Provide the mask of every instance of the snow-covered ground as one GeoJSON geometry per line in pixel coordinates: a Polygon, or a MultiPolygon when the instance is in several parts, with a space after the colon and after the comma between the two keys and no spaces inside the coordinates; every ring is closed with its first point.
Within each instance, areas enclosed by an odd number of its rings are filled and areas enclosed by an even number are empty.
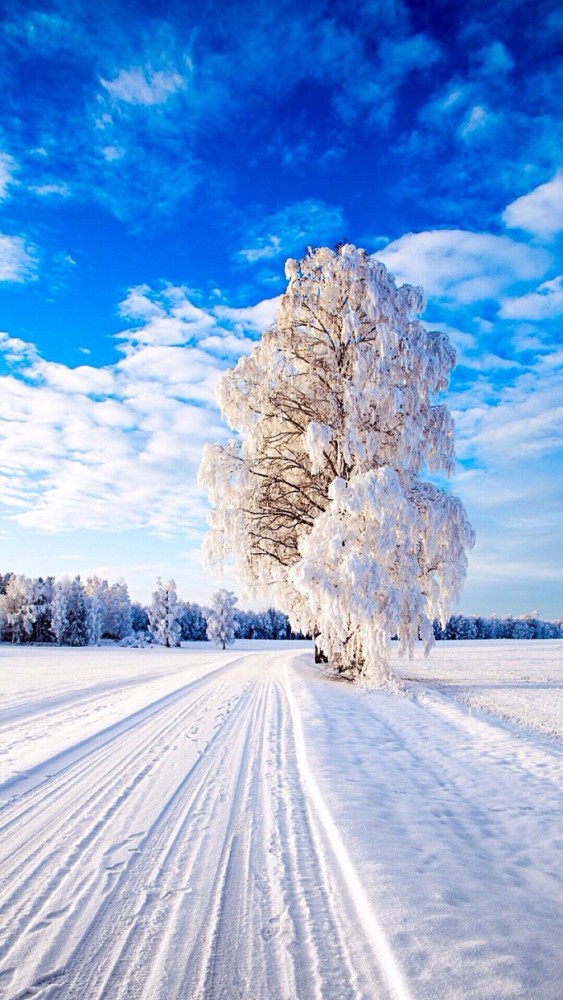
{"type": "Polygon", "coordinates": [[[398,664],[409,693],[401,697],[327,680],[313,662],[308,644],[245,643],[223,653],[204,644],[179,650],[94,648],[75,650],[0,646],[0,995],[4,997],[72,1000],[261,998],[265,1000],[365,998],[559,1000],[563,978],[563,710],[563,641],[438,643],[431,657],[398,664]]]}

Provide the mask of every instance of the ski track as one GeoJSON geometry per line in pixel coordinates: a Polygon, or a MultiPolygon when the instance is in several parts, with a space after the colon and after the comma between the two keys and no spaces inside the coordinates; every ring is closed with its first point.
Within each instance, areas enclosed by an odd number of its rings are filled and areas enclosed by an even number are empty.
{"type": "Polygon", "coordinates": [[[335,822],[352,845],[356,867],[371,872],[372,902],[387,909],[388,932],[414,996],[431,1000],[447,996],[448,1000],[560,1000],[563,977],[563,872],[561,864],[563,801],[563,749],[496,719],[469,715],[466,707],[429,692],[402,699],[383,694],[361,697],[345,688],[337,701],[327,682],[312,686],[305,677],[295,686],[305,725],[315,736],[309,744],[311,763],[317,771],[335,822]],[[364,832],[367,827],[378,839],[374,852],[364,832]],[[338,757],[332,761],[328,749],[338,745],[338,757]],[[339,774],[347,785],[345,793],[338,786],[339,774]],[[351,817],[363,817],[360,830],[351,817]]]}
{"type": "Polygon", "coordinates": [[[327,810],[318,791],[313,795],[299,725],[287,680],[287,656],[242,658],[184,687],[89,740],[57,761],[57,772],[12,798],[0,815],[0,993],[12,1000],[59,998],[63,1000],[119,1000],[123,998],[271,998],[275,1000],[409,997],[389,982],[386,967],[358,909],[357,887],[327,827],[327,810]]]}
{"type": "Polygon", "coordinates": [[[313,676],[309,658],[279,652],[234,656],[186,683],[178,671],[173,690],[151,701],[159,687],[146,686],[147,704],[46,759],[3,786],[10,799],[0,811],[0,997],[13,1000],[399,1000],[560,1000],[563,878],[556,862],[562,846],[561,749],[418,686],[412,698],[366,693],[313,676]]]}

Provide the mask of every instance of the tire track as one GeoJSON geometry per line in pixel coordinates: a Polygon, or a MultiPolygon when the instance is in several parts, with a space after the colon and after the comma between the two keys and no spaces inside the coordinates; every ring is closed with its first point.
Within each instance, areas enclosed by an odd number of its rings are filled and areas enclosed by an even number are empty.
{"type": "MultiPolygon", "coordinates": [[[[121,874],[112,893],[108,895],[67,963],[68,975],[63,988],[52,995],[79,1000],[85,997],[150,996],[150,992],[143,993],[143,984],[149,975],[153,980],[160,970],[163,941],[176,938],[181,950],[168,970],[170,980],[189,958],[183,954],[187,943],[196,961],[202,962],[201,936],[206,933],[207,924],[200,926],[200,932],[187,939],[182,916],[182,896],[190,896],[189,909],[199,914],[208,912],[196,900],[213,886],[217,864],[215,840],[207,834],[214,828],[221,830],[216,818],[217,809],[228,799],[217,787],[217,771],[228,773],[227,758],[231,751],[231,735],[248,710],[251,693],[246,687],[221,725],[138,845],[138,850],[127,869],[121,874]],[[174,911],[178,914],[171,932],[168,925],[174,911]]],[[[151,995],[177,996],[169,984],[166,992],[151,995]]]]}
{"type": "Polygon", "coordinates": [[[1,973],[9,1000],[152,1000],[156,997],[172,1000],[229,1000],[259,998],[282,1000],[408,1000],[409,994],[393,955],[309,769],[298,711],[286,673],[287,656],[250,655],[201,680],[99,746],[12,807],[10,831],[20,837],[12,852],[25,881],[7,892],[4,904],[9,947],[1,973]],[[37,800],[43,809],[26,849],[25,829],[37,800]],[[51,844],[40,844],[41,830],[48,830],[51,844]]]}
{"type": "MultiPolygon", "coordinates": [[[[296,762],[301,787],[312,827],[312,838],[326,872],[330,870],[336,886],[340,882],[340,890],[337,894],[340,904],[345,898],[348,905],[338,907],[331,905],[335,897],[330,890],[331,879],[327,876],[325,892],[335,928],[341,927],[341,948],[344,958],[348,941],[362,941],[363,950],[367,944],[371,954],[371,962],[363,955],[349,952],[346,956],[348,966],[357,971],[364,965],[363,983],[360,979],[360,987],[365,996],[381,996],[385,993],[393,1000],[410,1000],[410,991],[403,975],[398,957],[392,949],[382,926],[363,887],[324,799],[309,767],[299,712],[289,681],[286,676],[285,689],[286,700],[292,723],[296,762]]],[[[350,993],[342,992],[341,997],[357,995],[358,984],[352,980],[350,993]]]]}
{"type": "Polygon", "coordinates": [[[41,930],[42,919],[48,924],[70,909],[69,919],[62,921],[58,938],[64,939],[72,929],[73,914],[82,899],[85,912],[95,909],[108,889],[107,880],[129,861],[141,834],[130,834],[138,828],[138,815],[151,814],[151,803],[146,800],[145,784],[150,777],[150,792],[155,793],[155,804],[170,797],[183,771],[201,752],[190,733],[207,713],[225,706],[224,679],[211,676],[189,685],[164,706],[151,707],[150,715],[124,731],[112,735],[104,744],[76,763],[70,765],[47,784],[47,808],[35,815],[33,799],[45,797],[42,787],[26,794],[24,807],[18,802],[4,811],[15,814],[7,818],[8,837],[3,838],[4,856],[0,862],[4,873],[2,903],[1,954],[13,964],[10,948],[25,954],[25,965],[29,966],[34,952],[40,952],[41,943],[29,941],[32,929],[41,930]],[[126,859],[116,865],[109,865],[109,855],[116,853],[126,859]],[[60,898],[71,899],[71,905],[59,905],[60,898]],[[204,689],[194,697],[193,686],[204,689]],[[21,947],[22,938],[27,941],[25,948],[21,947]],[[181,753],[176,746],[182,739],[181,753]]]}
{"type": "Polygon", "coordinates": [[[209,694],[204,692],[178,714],[177,699],[164,710],[139,724],[134,735],[145,737],[135,744],[121,734],[112,737],[97,754],[90,755],[77,766],[71,765],[48,786],[49,811],[45,810],[43,802],[27,804],[21,814],[6,824],[8,835],[4,832],[10,853],[1,858],[2,867],[16,884],[12,893],[3,903],[0,914],[8,910],[13,937],[18,937],[18,898],[23,895],[29,884],[41,882],[43,872],[48,871],[60,853],[61,843],[73,844],[70,854],[62,859],[42,890],[41,896],[44,902],[61,879],[61,875],[76,864],[85,850],[98,836],[115,813],[144,779],[157,766],[169,747],[168,741],[178,726],[209,694]],[[133,765],[144,756],[150,758],[138,771],[133,765]],[[13,856],[20,856],[24,841],[27,855],[21,860],[12,861],[13,856]],[[19,840],[13,829],[15,821],[19,821],[20,835],[19,840]],[[22,818],[26,819],[25,827],[21,825],[22,818]],[[65,823],[61,825],[61,812],[65,823]],[[96,782],[97,775],[103,776],[96,782]]]}

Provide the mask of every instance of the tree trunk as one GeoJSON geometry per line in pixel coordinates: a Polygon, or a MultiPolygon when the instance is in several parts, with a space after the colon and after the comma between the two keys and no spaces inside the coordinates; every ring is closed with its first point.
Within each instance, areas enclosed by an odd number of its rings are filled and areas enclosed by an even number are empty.
{"type": "Polygon", "coordinates": [[[317,643],[317,639],[318,633],[314,633],[314,663],[328,663],[328,658],[317,643]]]}

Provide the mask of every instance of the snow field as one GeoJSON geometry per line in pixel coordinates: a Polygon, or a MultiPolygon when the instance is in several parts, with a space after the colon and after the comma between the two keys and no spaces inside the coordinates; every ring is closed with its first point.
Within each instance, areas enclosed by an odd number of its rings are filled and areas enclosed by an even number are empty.
{"type": "Polygon", "coordinates": [[[562,980],[562,743],[472,709],[460,700],[466,690],[500,691],[501,711],[506,713],[504,682],[521,683],[524,670],[540,679],[546,705],[561,684],[561,643],[502,643],[437,645],[438,658],[403,665],[415,691],[405,698],[361,690],[325,679],[299,643],[246,643],[223,653],[206,647],[177,650],[57,650],[0,648],[0,749],[4,749],[0,794],[0,993],[9,1000],[157,998],[219,998],[415,1000],[446,998],[559,1000],[562,980]]]}

